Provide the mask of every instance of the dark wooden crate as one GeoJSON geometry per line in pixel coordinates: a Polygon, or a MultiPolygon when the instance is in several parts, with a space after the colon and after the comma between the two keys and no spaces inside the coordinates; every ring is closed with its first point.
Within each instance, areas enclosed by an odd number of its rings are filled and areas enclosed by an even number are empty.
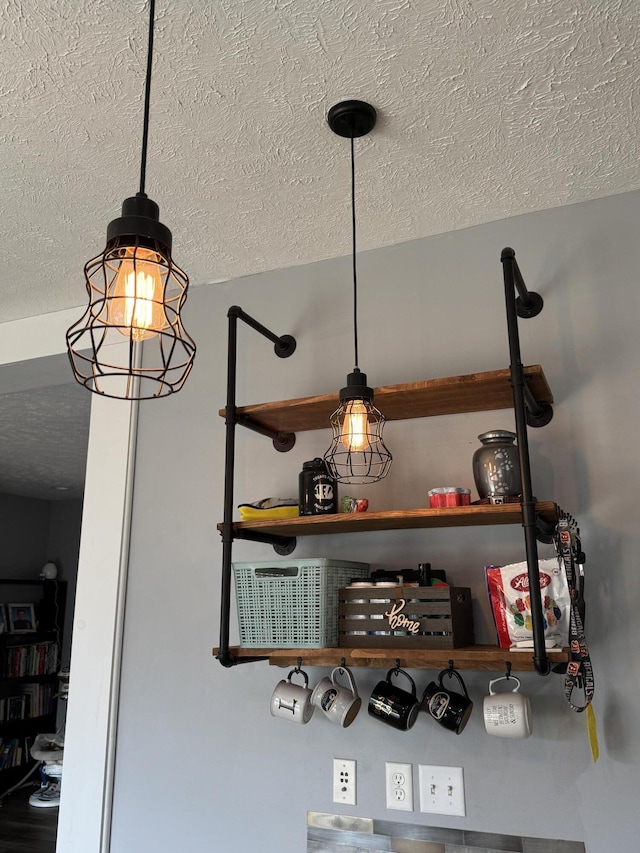
{"type": "Polygon", "coordinates": [[[465,647],[474,644],[471,592],[469,588],[431,586],[427,587],[373,587],[341,588],[338,593],[338,645],[347,648],[394,648],[403,649],[416,648],[439,649],[465,647]],[[407,625],[397,624],[392,628],[389,614],[403,617],[419,624],[417,634],[410,631],[407,625]]]}

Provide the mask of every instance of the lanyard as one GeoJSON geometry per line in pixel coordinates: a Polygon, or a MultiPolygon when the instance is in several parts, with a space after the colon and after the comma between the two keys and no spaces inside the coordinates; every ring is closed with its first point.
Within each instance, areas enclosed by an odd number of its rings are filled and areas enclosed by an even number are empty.
{"type": "Polygon", "coordinates": [[[574,523],[567,514],[560,510],[555,545],[558,558],[563,561],[570,597],[570,612],[569,635],[570,658],[565,677],[564,690],[565,696],[573,711],[582,712],[590,706],[594,693],[594,677],[583,625],[584,616],[583,579],[582,573],[576,574],[576,555],[581,565],[584,560],[580,548],[579,532],[574,523]],[[575,704],[572,692],[576,689],[581,690],[584,698],[582,706],[575,704]]]}

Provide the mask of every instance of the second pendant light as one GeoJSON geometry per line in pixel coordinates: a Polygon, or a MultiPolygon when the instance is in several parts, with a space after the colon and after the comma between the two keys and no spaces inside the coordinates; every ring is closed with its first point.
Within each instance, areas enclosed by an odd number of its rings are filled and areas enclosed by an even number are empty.
{"type": "Polygon", "coordinates": [[[354,370],[347,377],[347,384],[340,392],[340,405],[331,417],[333,436],[332,444],[324,456],[329,472],[339,483],[364,484],[379,481],[387,475],[393,458],[383,441],[382,435],[385,418],[374,405],[374,390],[367,385],[367,377],[358,366],[357,297],[356,237],[354,139],[364,136],[372,130],[376,122],[376,111],[369,103],[354,100],[337,103],[329,110],[327,120],[332,131],[338,135],[350,139],[351,157],[352,260],[353,278],[354,370]]]}

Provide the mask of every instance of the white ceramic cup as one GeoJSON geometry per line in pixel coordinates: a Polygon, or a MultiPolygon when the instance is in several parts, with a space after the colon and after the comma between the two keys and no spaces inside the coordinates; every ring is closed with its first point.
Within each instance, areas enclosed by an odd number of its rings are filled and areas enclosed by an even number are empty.
{"type": "Polygon", "coordinates": [[[311,719],[316,707],[311,703],[312,689],[308,687],[308,677],[303,671],[294,669],[289,674],[286,680],[282,680],[276,685],[271,698],[270,708],[272,716],[286,719],[299,724],[305,724],[311,719]],[[291,680],[294,674],[300,674],[304,680],[304,685],[294,684],[291,680]]]}
{"type": "Polygon", "coordinates": [[[489,681],[489,695],[484,698],[483,708],[485,727],[488,733],[495,736],[509,738],[528,738],[532,732],[532,725],[530,704],[528,696],[519,692],[520,686],[520,681],[516,676],[503,677],[489,681]],[[499,682],[504,682],[508,685],[515,685],[511,691],[497,693],[493,687],[499,682]]]}
{"type": "Polygon", "coordinates": [[[312,694],[312,703],[321,710],[325,717],[335,724],[344,727],[348,727],[358,714],[361,704],[361,699],[358,694],[353,675],[347,667],[336,667],[332,672],[330,677],[323,678],[315,687],[312,694]],[[349,682],[349,687],[343,686],[337,683],[337,676],[345,674],[349,682]]]}

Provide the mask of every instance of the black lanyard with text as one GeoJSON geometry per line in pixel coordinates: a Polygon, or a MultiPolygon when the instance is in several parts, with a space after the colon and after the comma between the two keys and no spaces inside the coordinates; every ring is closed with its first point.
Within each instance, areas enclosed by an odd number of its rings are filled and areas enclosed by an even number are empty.
{"type": "MultiPolygon", "coordinates": [[[[579,540],[575,525],[571,523],[565,513],[561,512],[558,522],[555,545],[558,556],[563,562],[570,596],[570,610],[569,639],[570,659],[566,671],[564,688],[565,696],[573,711],[582,712],[590,705],[594,694],[594,675],[584,631],[583,613],[584,605],[582,594],[583,578],[576,575],[576,556],[581,554],[579,540]],[[583,705],[576,705],[573,699],[574,689],[582,690],[584,701],[583,705]]],[[[584,560],[583,556],[579,556],[580,565],[584,560]]]]}

